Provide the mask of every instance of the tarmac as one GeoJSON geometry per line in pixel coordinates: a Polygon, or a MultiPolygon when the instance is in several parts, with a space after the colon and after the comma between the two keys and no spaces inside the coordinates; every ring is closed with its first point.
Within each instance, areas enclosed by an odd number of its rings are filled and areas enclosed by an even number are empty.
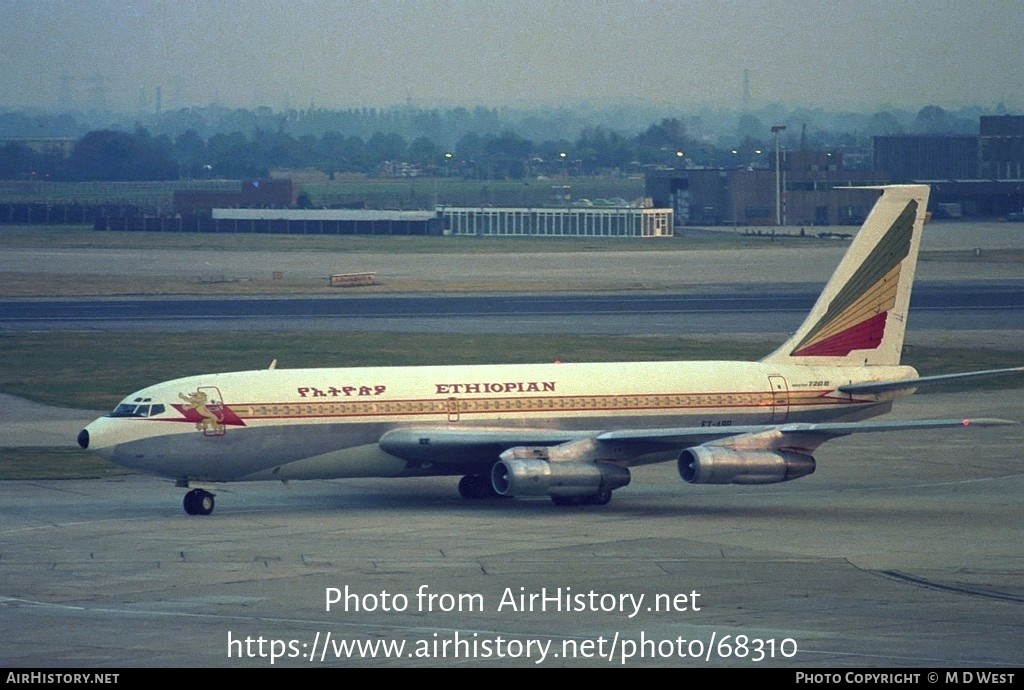
{"type": "MultiPolygon", "coordinates": [[[[832,441],[818,450],[818,472],[796,482],[761,487],[685,485],[671,463],[635,469],[633,481],[603,507],[557,507],[547,500],[466,501],[458,496],[455,478],[236,484],[222,487],[214,515],[189,518],[180,506],[182,492],[166,481],[135,475],[100,480],[1,481],[0,610],[6,632],[0,639],[0,667],[125,668],[135,667],[484,666],[515,667],[935,667],[987,669],[1022,665],[1024,629],[1024,469],[1020,455],[1024,426],[858,435],[832,441]]],[[[905,400],[893,418],[956,417],[965,413],[1019,419],[1019,390],[954,395],[924,394],[905,400]]]]}

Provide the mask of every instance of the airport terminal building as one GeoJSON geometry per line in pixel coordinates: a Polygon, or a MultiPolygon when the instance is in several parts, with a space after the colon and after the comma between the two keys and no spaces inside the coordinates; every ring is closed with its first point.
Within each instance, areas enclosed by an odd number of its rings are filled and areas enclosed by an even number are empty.
{"type": "Polygon", "coordinates": [[[571,206],[526,208],[518,207],[446,207],[439,209],[445,221],[446,232],[456,235],[491,236],[596,237],[633,237],[638,238],[665,237],[673,235],[672,209],[666,208],[610,207],[583,207],[571,206]]]}
{"type": "Polygon", "coordinates": [[[873,137],[871,167],[846,167],[842,151],[783,150],[778,172],[770,162],[760,161],[759,167],[671,169],[650,170],[646,175],[645,192],[657,205],[672,207],[677,225],[787,225],[858,225],[870,210],[874,197],[852,188],[860,186],[902,183],[928,183],[931,187],[930,208],[943,217],[1022,217],[1024,210],[1024,115],[981,116],[978,135],[898,135],[873,137]]]}
{"type": "Polygon", "coordinates": [[[384,211],[337,209],[312,210],[282,209],[222,208],[212,210],[211,217],[200,231],[225,232],[308,234],[436,235],[510,237],[514,236],[638,238],[667,237],[673,234],[672,210],[664,208],[567,206],[560,207],[439,207],[434,211],[384,211]]]}

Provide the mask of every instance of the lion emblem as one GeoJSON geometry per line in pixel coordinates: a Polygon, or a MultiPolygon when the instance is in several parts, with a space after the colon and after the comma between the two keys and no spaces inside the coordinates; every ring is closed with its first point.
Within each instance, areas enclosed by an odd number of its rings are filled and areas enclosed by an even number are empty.
{"type": "Polygon", "coordinates": [[[187,403],[182,407],[186,410],[195,410],[201,419],[196,423],[196,429],[208,433],[223,433],[224,427],[217,415],[207,407],[208,397],[206,393],[200,390],[197,390],[187,396],[179,392],[179,398],[187,403]]]}

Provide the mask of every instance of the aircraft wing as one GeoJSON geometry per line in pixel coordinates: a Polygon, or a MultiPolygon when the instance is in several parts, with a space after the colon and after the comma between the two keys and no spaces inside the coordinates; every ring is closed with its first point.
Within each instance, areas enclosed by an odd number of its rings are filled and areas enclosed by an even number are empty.
{"type": "Polygon", "coordinates": [[[443,464],[458,464],[483,457],[497,458],[499,454],[510,447],[521,446],[555,446],[585,438],[592,438],[601,431],[574,431],[547,429],[470,427],[462,428],[441,427],[396,428],[383,434],[378,443],[379,447],[386,452],[411,462],[427,462],[443,464]]]}
{"type": "Polygon", "coordinates": [[[383,451],[411,462],[444,465],[458,465],[492,463],[503,453],[511,449],[552,448],[552,461],[557,456],[570,460],[606,459],[629,465],[633,457],[657,451],[694,445],[747,433],[762,432],[776,427],[758,425],[746,426],[696,428],[603,430],[562,430],[529,428],[447,427],[423,427],[395,429],[384,433],[377,444],[383,451]]]}
{"type": "Polygon", "coordinates": [[[654,440],[670,443],[704,442],[720,438],[763,433],[772,429],[785,434],[801,433],[825,435],[832,438],[859,432],[872,432],[976,426],[983,427],[1014,425],[1019,422],[994,418],[978,418],[974,419],[942,419],[924,420],[814,423],[786,423],[782,424],[709,428],[674,428],[631,430],[604,432],[597,436],[597,440],[654,440]]]}
{"type": "Polygon", "coordinates": [[[811,423],[787,423],[776,425],[755,426],[712,429],[670,428],[651,430],[625,430],[602,433],[595,438],[600,441],[627,441],[658,442],[681,446],[708,445],[732,448],[738,450],[777,450],[786,448],[810,451],[828,440],[855,433],[863,433],[967,427],[986,427],[1016,425],[1016,421],[993,418],[949,419],[811,423]]]}
{"type": "Polygon", "coordinates": [[[546,448],[552,461],[561,456],[570,461],[610,460],[630,466],[633,458],[658,451],[705,445],[724,447],[742,451],[792,449],[809,451],[828,440],[855,433],[966,427],[989,427],[1018,424],[1014,421],[992,418],[973,419],[938,419],[926,420],[808,423],[711,427],[642,428],[604,431],[503,428],[467,428],[429,427],[396,429],[385,433],[378,442],[382,450],[411,462],[446,464],[458,464],[496,458],[510,450],[546,448]]]}

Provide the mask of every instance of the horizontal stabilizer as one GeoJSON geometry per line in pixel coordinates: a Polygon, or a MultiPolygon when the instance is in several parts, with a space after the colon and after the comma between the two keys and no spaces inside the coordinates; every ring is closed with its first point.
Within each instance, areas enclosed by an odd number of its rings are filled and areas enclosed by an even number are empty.
{"type": "Polygon", "coordinates": [[[989,378],[1024,373],[1024,367],[1007,368],[922,377],[902,380],[854,384],[839,386],[838,390],[843,393],[854,394],[872,394],[900,390],[916,389],[924,386],[955,383],[963,380],[989,378]]]}

